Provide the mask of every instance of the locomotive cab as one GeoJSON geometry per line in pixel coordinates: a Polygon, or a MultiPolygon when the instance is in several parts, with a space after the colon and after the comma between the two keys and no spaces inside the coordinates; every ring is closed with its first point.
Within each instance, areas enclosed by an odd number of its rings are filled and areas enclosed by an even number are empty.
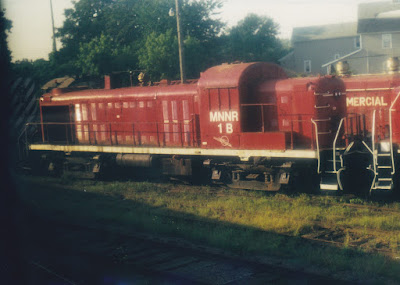
{"type": "Polygon", "coordinates": [[[314,78],[288,79],[277,65],[262,63],[254,64],[240,64],[224,65],[212,68],[203,73],[199,82],[201,104],[200,108],[202,149],[219,149],[220,153],[232,153],[240,151],[240,160],[222,165],[214,158],[213,176],[215,180],[223,179],[232,180],[233,185],[239,188],[249,183],[254,186],[258,180],[260,187],[278,191],[282,184],[288,183],[293,168],[313,156],[317,166],[315,172],[322,175],[321,187],[330,190],[339,190],[336,172],[341,168],[332,165],[332,150],[341,143],[339,136],[343,131],[339,126],[346,113],[343,81],[331,76],[314,78]],[[291,159],[269,158],[272,152],[291,153],[291,159]]]}

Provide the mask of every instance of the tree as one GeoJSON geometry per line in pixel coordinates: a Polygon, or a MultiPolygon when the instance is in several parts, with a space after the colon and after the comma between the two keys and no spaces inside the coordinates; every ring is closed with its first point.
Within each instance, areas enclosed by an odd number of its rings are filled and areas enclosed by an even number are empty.
{"type": "Polygon", "coordinates": [[[32,78],[37,85],[40,86],[55,77],[57,77],[53,70],[49,61],[42,59],[38,59],[34,61],[25,59],[12,63],[12,69],[16,77],[28,78],[32,78]]]}
{"type": "Polygon", "coordinates": [[[100,35],[102,36],[93,38],[90,42],[81,44],[76,64],[83,74],[92,75],[100,75],[111,72],[113,69],[113,60],[115,53],[116,48],[115,45],[110,37],[103,34],[100,35]]]}
{"type": "Polygon", "coordinates": [[[171,29],[166,32],[167,33],[159,34],[152,32],[146,39],[144,46],[140,49],[138,57],[140,66],[145,69],[153,80],[157,80],[165,78],[168,79],[176,79],[179,75],[178,49],[178,45],[177,38],[171,29]]]}
{"type": "Polygon", "coordinates": [[[5,69],[8,69],[11,61],[11,53],[8,47],[7,42],[7,32],[10,32],[12,27],[12,22],[9,20],[5,18],[4,11],[1,10],[1,7],[0,10],[0,66],[5,69]]]}
{"type": "Polygon", "coordinates": [[[208,45],[201,41],[196,38],[188,36],[184,41],[185,51],[185,59],[186,75],[188,79],[199,78],[201,72],[212,65],[211,63],[212,57],[209,53],[211,49],[208,45]]]}
{"type": "Polygon", "coordinates": [[[269,61],[276,62],[285,52],[280,41],[277,38],[278,30],[278,26],[271,18],[254,14],[249,14],[241,21],[237,25],[231,29],[227,38],[228,46],[227,51],[229,60],[233,61],[237,60],[244,61],[269,61]]]}
{"type": "MultiPolygon", "coordinates": [[[[164,74],[170,76],[176,73],[174,69],[170,71],[165,71],[166,60],[161,60],[161,56],[155,56],[153,51],[145,47],[150,45],[148,38],[156,38],[160,41],[166,41],[169,36],[174,37],[176,33],[176,18],[168,15],[169,8],[175,8],[175,0],[82,0],[74,2],[74,7],[65,11],[66,19],[63,26],[58,30],[57,36],[62,40],[63,46],[58,53],[52,55],[51,60],[55,68],[63,65],[69,68],[73,66],[77,68],[76,73],[99,74],[106,71],[105,61],[109,67],[120,69],[137,69],[137,64],[151,68],[151,72],[156,78],[164,74]],[[164,65],[156,72],[154,63],[158,61],[164,65]],[[112,46],[100,40],[103,35],[112,46]],[[112,49],[107,52],[104,49],[112,49]]],[[[206,51],[206,56],[194,54],[203,67],[212,60],[211,53],[223,25],[221,21],[214,19],[216,11],[222,5],[220,0],[202,0],[196,1],[182,0],[181,12],[182,16],[183,37],[187,39],[188,49],[186,57],[191,63],[191,47],[195,42],[197,50],[206,51]]],[[[191,69],[193,74],[198,74],[198,69],[191,69]]],[[[169,59],[178,63],[178,57],[169,59]]]]}
{"type": "Polygon", "coordinates": [[[93,38],[100,37],[106,27],[111,9],[114,3],[114,0],[81,0],[79,1],[73,1],[74,8],[65,10],[65,15],[66,19],[61,28],[57,29],[56,37],[60,38],[63,46],[62,50],[70,56],[75,57],[79,51],[80,44],[89,43],[93,38]]]}

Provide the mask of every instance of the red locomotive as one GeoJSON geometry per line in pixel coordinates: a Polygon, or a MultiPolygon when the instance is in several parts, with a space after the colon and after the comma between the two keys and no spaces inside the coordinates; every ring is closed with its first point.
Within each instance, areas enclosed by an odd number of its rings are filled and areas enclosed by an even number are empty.
{"type": "Polygon", "coordinates": [[[354,168],[366,168],[371,171],[372,175],[371,190],[391,190],[394,186],[396,167],[399,157],[397,153],[397,149],[400,142],[400,133],[398,129],[400,120],[399,114],[396,109],[399,91],[396,87],[400,86],[400,75],[397,71],[397,66],[392,64],[398,60],[389,59],[390,66],[393,68],[389,74],[362,75],[352,76],[343,76],[342,79],[346,86],[346,97],[347,117],[345,121],[345,125],[347,140],[347,145],[346,149],[342,154],[342,166],[347,164],[347,167],[354,168]],[[353,154],[359,154],[364,153],[365,158],[363,163],[354,158],[353,154]]]}
{"type": "Polygon", "coordinates": [[[31,153],[36,154],[47,162],[46,168],[51,171],[59,170],[78,158],[83,158],[94,173],[101,174],[107,165],[128,166],[139,168],[160,168],[163,174],[174,176],[193,176],[207,168],[212,181],[221,181],[233,187],[276,191],[289,182],[294,174],[308,170],[321,174],[321,189],[338,190],[337,178],[339,169],[336,150],[343,149],[343,122],[346,112],[345,88],[342,80],[333,76],[289,79],[278,65],[267,63],[241,63],[237,64],[223,64],[209,69],[202,73],[198,81],[193,80],[185,84],[163,81],[153,86],[146,86],[112,89],[107,80],[104,89],[84,90],[77,91],[62,89],[54,89],[40,98],[41,122],[37,124],[41,129],[41,141],[28,143],[31,153]]]}

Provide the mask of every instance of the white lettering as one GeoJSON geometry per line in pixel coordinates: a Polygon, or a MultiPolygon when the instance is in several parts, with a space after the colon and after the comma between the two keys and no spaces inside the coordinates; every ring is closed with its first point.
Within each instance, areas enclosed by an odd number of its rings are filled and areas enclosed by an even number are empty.
{"type": "Polygon", "coordinates": [[[354,100],[351,96],[351,98],[347,97],[346,100],[346,105],[349,106],[353,106],[354,102],[354,100]]]}
{"type": "Polygon", "coordinates": [[[231,112],[224,112],[226,122],[227,121],[232,121],[232,116],[231,112]]]}
{"type": "Polygon", "coordinates": [[[210,122],[216,122],[217,120],[217,112],[210,112],[210,122]]]}
{"type": "Polygon", "coordinates": [[[239,121],[238,118],[238,112],[236,111],[226,111],[222,112],[210,112],[210,122],[220,122],[239,121]]]}
{"type": "Polygon", "coordinates": [[[229,133],[233,133],[233,127],[231,123],[227,123],[226,126],[226,133],[231,134],[229,133]]]}
{"type": "Polygon", "coordinates": [[[346,105],[349,106],[357,107],[370,106],[388,106],[388,104],[389,103],[385,102],[385,97],[383,96],[379,96],[381,97],[347,97],[346,100],[346,105]]]}
{"type": "Polygon", "coordinates": [[[239,121],[238,116],[238,112],[234,111],[232,113],[232,121],[239,121]]]}

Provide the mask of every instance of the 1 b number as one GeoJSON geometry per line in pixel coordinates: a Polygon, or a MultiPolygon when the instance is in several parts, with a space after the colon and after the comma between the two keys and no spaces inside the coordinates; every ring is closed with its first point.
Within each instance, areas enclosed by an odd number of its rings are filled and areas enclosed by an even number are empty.
{"type": "MultiPolygon", "coordinates": [[[[233,127],[231,123],[226,123],[225,126],[225,132],[229,134],[232,133],[233,133],[233,127]]],[[[223,125],[221,122],[219,125],[218,123],[219,133],[223,133],[223,125]]]]}

